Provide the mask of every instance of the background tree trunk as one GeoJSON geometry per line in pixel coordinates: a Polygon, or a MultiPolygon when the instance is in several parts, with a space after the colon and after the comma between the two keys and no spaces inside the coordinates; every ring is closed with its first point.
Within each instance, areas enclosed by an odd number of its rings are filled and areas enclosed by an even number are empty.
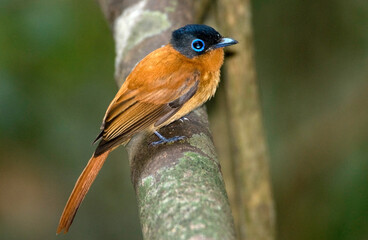
{"type": "Polygon", "coordinates": [[[217,21],[220,26],[221,32],[238,40],[239,44],[234,48],[236,52],[233,56],[229,57],[224,66],[223,76],[225,80],[225,94],[226,103],[222,107],[226,107],[228,126],[230,153],[227,157],[231,160],[232,167],[227,178],[234,177],[235,190],[232,190],[231,203],[236,211],[236,228],[240,239],[274,239],[274,227],[275,216],[273,202],[271,191],[269,173],[268,159],[262,123],[261,110],[259,101],[253,52],[253,41],[251,21],[251,9],[249,0],[220,0],[216,9],[217,17],[217,21]]]}

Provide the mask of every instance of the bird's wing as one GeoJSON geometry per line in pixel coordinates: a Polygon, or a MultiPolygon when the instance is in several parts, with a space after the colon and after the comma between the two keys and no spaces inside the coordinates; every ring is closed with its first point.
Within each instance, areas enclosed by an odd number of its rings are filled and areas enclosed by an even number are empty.
{"type": "Polygon", "coordinates": [[[176,113],[196,92],[199,84],[200,73],[194,67],[190,67],[182,64],[176,66],[175,70],[166,71],[167,73],[160,71],[152,71],[151,73],[143,68],[139,64],[130,75],[124,85],[110,105],[105,115],[102,127],[102,131],[96,140],[102,138],[101,142],[96,150],[96,154],[102,153],[111,148],[127,141],[136,133],[144,130],[153,125],[157,126],[163,123],[176,113]],[[143,77],[146,79],[134,79],[134,77],[143,77]],[[135,74],[137,70],[141,74],[135,74]]]}

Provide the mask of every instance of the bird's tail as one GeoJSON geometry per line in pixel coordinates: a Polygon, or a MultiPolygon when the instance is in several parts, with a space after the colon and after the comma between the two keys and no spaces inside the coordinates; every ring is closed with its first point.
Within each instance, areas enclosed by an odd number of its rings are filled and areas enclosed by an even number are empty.
{"type": "Polygon", "coordinates": [[[99,155],[94,154],[89,161],[87,165],[78,179],[70,196],[65,207],[61,216],[57,230],[57,234],[63,231],[65,234],[69,229],[72,223],[76,213],[80,205],[104,163],[111,150],[109,150],[99,155]]]}

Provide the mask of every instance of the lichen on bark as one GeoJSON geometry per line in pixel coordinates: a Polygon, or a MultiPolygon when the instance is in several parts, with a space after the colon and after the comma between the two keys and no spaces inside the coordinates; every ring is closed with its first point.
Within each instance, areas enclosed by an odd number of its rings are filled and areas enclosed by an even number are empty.
{"type": "Polygon", "coordinates": [[[196,236],[201,236],[205,239],[235,239],[235,232],[229,232],[227,229],[232,226],[232,221],[229,205],[222,176],[218,169],[217,163],[207,157],[195,152],[186,152],[177,161],[175,165],[166,167],[159,170],[155,176],[148,176],[143,178],[137,189],[138,198],[143,234],[147,239],[189,239],[196,236]]]}

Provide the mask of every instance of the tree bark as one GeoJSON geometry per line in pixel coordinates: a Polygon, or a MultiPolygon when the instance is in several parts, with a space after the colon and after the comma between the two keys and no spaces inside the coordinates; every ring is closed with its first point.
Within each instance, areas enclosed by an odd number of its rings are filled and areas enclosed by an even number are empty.
{"type": "MultiPolygon", "coordinates": [[[[159,140],[153,135],[149,136],[141,135],[135,136],[127,146],[131,169],[131,176],[136,192],[143,235],[145,239],[235,239],[235,232],[229,204],[219,164],[216,155],[208,125],[207,114],[204,107],[194,111],[187,116],[188,120],[174,122],[160,131],[165,137],[186,136],[184,140],[170,144],[155,146],[150,145],[151,142],[159,140]]],[[[165,0],[161,1],[145,0],[139,1],[99,0],[102,9],[113,30],[116,46],[115,76],[117,82],[120,86],[136,63],[150,52],[168,42],[172,31],[186,24],[193,22],[193,11],[192,1],[187,0],[175,1],[165,0]]]]}
{"type": "Polygon", "coordinates": [[[218,1],[217,12],[218,21],[222,33],[239,40],[239,44],[232,48],[237,52],[225,61],[223,75],[225,82],[226,108],[229,132],[230,150],[224,162],[231,160],[232,168],[226,178],[233,178],[234,186],[231,190],[232,195],[231,200],[232,208],[234,213],[237,232],[239,239],[248,239],[267,240],[275,238],[275,216],[269,174],[268,158],[262,124],[261,110],[258,95],[253,52],[253,42],[251,22],[251,9],[249,0],[224,0],[218,1]]]}

